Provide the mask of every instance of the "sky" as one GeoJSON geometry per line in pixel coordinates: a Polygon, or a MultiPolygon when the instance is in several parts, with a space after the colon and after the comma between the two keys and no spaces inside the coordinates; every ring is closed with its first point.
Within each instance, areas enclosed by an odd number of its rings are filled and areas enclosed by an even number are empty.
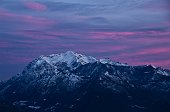
{"type": "Polygon", "coordinates": [[[70,50],[79,53],[92,56],[98,59],[103,58],[110,58],[110,59],[131,65],[140,65],[151,64],[159,67],[160,66],[167,69],[170,69],[170,0],[0,0],[0,80],[5,80],[21,72],[24,67],[31,61],[41,55],[46,55],[60,53],[70,50]]]}

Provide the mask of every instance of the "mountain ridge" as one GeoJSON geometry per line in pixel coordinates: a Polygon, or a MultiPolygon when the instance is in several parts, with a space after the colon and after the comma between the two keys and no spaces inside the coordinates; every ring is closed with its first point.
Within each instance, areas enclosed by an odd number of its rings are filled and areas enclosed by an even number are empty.
{"type": "Polygon", "coordinates": [[[0,108],[4,112],[9,108],[14,108],[17,112],[21,111],[36,112],[52,112],[50,111],[59,112],[96,112],[94,111],[102,112],[107,111],[134,112],[138,111],[143,112],[161,112],[169,112],[170,102],[170,71],[151,65],[137,66],[131,66],[126,64],[122,64],[118,62],[114,62],[109,59],[102,59],[98,60],[90,56],[87,56],[72,52],[73,51],[67,51],[66,53],[47,55],[49,56],[41,56],[28,64],[21,73],[6,81],[0,84],[0,108]]]}

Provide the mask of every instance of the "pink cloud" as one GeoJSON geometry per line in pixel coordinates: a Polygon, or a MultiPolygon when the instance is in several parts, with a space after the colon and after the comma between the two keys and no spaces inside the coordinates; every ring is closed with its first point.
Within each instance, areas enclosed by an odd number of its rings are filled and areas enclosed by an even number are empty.
{"type": "Polygon", "coordinates": [[[163,26],[166,27],[170,27],[170,21],[166,20],[168,21],[161,22],[156,24],[152,23],[153,24],[147,24],[143,27],[149,27],[153,28],[153,27],[157,28],[158,26],[158,28],[163,26]]]}
{"type": "MultiPolygon", "coordinates": [[[[117,55],[111,56],[112,59],[123,62],[127,63],[131,65],[139,65],[152,64],[156,66],[160,66],[168,68],[169,66],[170,68],[170,59],[166,58],[169,56],[170,56],[169,50],[170,52],[170,47],[166,47],[162,48],[158,46],[159,47],[150,48],[146,48],[139,50],[138,50],[131,52],[123,52],[117,55]]],[[[131,49],[127,50],[130,51],[130,50],[131,49]]]]}
{"type": "Polygon", "coordinates": [[[144,49],[136,53],[136,55],[142,55],[149,54],[153,54],[154,56],[154,54],[167,53],[169,54],[170,48],[155,48],[157,47],[150,49],[144,49]]]}
{"type": "Polygon", "coordinates": [[[11,46],[9,42],[1,41],[0,39],[0,48],[7,48],[11,46]]]}
{"type": "Polygon", "coordinates": [[[41,3],[35,2],[28,2],[24,4],[28,9],[39,11],[43,11],[47,9],[46,5],[45,5],[41,3]]]}
{"type": "Polygon", "coordinates": [[[154,56],[158,55],[158,56],[162,54],[162,55],[166,53],[168,55],[170,55],[169,50],[170,52],[170,48],[168,47],[163,48],[157,47],[153,47],[155,48],[145,48],[141,50],[137,50],[136,52],[132,52],[126,53],[128,52],[122,53],[118,56],[123,57],[124,57],[128,58],[136,56],[140,57],[140,56],[144,57],[148,55],[152,55],[152,56],[156,55],[154,56]]]}
{"type": "Polygon", "coordinates": [[[96,38],[100,39],[113,38],[124,36],[129,36],[137,34],[134,32],[92,32],[90,33],[92,38],[94,38],[98,39],[96,38]]]}
{"type": "Polygon", "coordinates": [[[56,36],[78,36],[80,35],[74,32],[66,31],[67,30],[63,31],[46,31],[45,34],[56,36]]]}
{"type": "MultiPolygon", "coordinates": [[[[90,32],[90,34],[91,38],[100,39],[115,39],[123,37],[125,37],[124,39],[126,39],[126,37],[131,38],[132,37],[136,36],[136,38],[143,36],[144,40],[147,35],[147,37],[152,36],[156,37],[161,36],[170,36],[170,31],[163,31],[165,32],[161,31],[145,31],[131,32],[109,32],[105,31],[107,32],[90,32]]],[[[134,37],[133,40],[135,40],[134,37]]]]}
{"type": "Polygon", "coordinates": [[[72,32],[68,32],[58,31],[34,31],[30,30],[32,31],[26,30],[19,30],[15,32],[10,32],[14,35],[18,35],[21,36],[25,38],[29,38],[39,40],[46,40],[51,41],[49,40],[61,41],[61,38],[58,37],[65,36],[77,36],[77,34],[72,32]]]}
{"type": "Polygon", "coordinates": [[[0,9],[0,19],[4,19],[6,17],[14,17],[15,15],[16,14],[10,13],[10,12],[6,10],[0,9]]]}
{"type": "Polygon", "coordinates": [[[131,43],[132,48],[135,44],[135,48],[136,46],[140,46],[149,45],[161,47],[157,45],[163,45],[161,46],[165,45],[169,45],[170,41],[170,35],[167,34],[166,36],[166,34],[164,35],[155,34],[155,36],[153,35],[148,36],[150,35],[139,35],[135,37],[124,38],[124,42],[125,44],[130,43],[131,43]]]}
{"type": "Polygon", "coordinates": [[[27,23],[35,25],[44,26],[49,26],[57,23],[55,22],[57,21],[50,20],[45,18],[39,17],[30,16],[26,15],[21,15],[20,17],[21,21],[27,23]]]}
{"type": "Polygon", "coordinates": [[[41,28],[46,28],[50,26],[54,26],[53,25],[58,23],[58,21],[49,19],[48,18],[38,17],[30,15],[21,14],[17,14],[10,12],[9,11],[0,9],[0,20],[3,19],[1,20],[7,23],[11,22],[12,23],[18,23],[18,25],[22,25],[23,24],[24,27],[29,27],[31,25],[35,27],[31,27],[33,28],[36,27],[34,28],[39,28],[43,29],[41,28]],[[20,24],[21,22],[22,24],[20,24]],[[9,22],[6,22],[7,21],[9,22]]]}

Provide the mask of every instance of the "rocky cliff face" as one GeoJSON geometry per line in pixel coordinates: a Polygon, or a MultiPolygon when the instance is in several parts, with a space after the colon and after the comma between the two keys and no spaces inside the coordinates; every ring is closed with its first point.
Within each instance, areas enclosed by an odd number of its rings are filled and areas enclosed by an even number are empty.
{"type": "Polygon", "coordinates": [[[151,65],[139,66],[130,66],[126,64],[122,64],[118,62],[114,62],[108,59],[102,59],[98,60],[92,57],[83,55],[68,51],[68,52],[59,54],[55,54],[47,56],[41,56],[29,63],[21,73],[11,78],[10,80],[0,83],[0,111],[5,112],[34,112],[96,112],[162,112],[170,112],[170,71],[160,68],[155,67],[151,65]]]}

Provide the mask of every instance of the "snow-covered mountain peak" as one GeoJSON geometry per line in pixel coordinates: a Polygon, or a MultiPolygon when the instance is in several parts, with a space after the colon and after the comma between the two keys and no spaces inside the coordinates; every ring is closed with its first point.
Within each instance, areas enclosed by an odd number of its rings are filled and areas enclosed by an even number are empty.
{"type": "Polygon", "coordinates": [[[108,58],[104,58],[106,59],[101,59],[98,61],[104,64],[108,64],[120,66],[128,66],[128,65],[123,63],[117,62],[115,62],[108,58]]]}
{"type": "Polygon", "coordinates": [[[153,65],[145,65],[148,67],[152,67],[151,68],[155,69],[158,68],[153,65]]]}
{"type": "Polygon", "coordinates": [[[108,58],[104,58],[106,59],[100,59],[99,61],[104,64],[108,63],[109,64],[113,63],[112,62],[112,60],[108,58]]]}
{"type": "Polygon", "coordinates": [[[72,51],[67,51],[67,52],[59,54],[54,54],[46,56],[40,56],[36,63],[36,64],[40,64],[44,61],[45,61],[50,64],[52,65],[56,65],[58,63],[66,63],[68,67],[73,68],[73,64],[78,63],[80,63],[82,65],[89,63],[93,63],[97,61],[99,61],[93,57],[90,56],[86,56],[81,54],[75,53],[72,51]]]}
{"type": "Polygon", "coordinates": [[[43,55],[38,58],[36,62],[36,65],[40,65],[41,63],[45,61],[46,62],[51,65],[55,65],[54,66],[59,64],[62,63],[66,63],[68,67],[72,68],[76,68],[80,65],[86,65],[84,64],[99,62],[103,64],[107,64],[119,66],[128,66],[128,65],[123,63],[117,62],[115,62],[108,58],[102,59],[97,60],[97,59],[91,56],[88,56],[76,53],[72,51],[66,51],[68,52],[57,54],[53,54],[45,56],[43,55]]]}

